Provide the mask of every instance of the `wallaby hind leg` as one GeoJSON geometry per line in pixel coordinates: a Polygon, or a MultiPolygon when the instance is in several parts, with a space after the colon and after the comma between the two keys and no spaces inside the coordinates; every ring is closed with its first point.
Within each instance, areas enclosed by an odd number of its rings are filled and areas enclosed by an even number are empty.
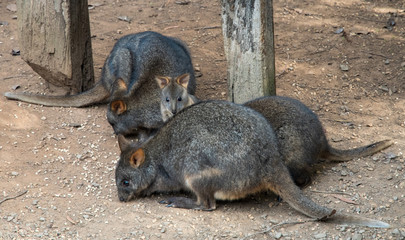
{"type": "Polygon", "coordinates": [[[167,203],[169,207],[173,207],[190,209],[210,211],[216,209],[216,201],[214,196],[214,192],[210,186],[215,186],[213,181],[215,177],[219,175],[219,171],[215,169],[205,169],[202,173],[195,175],[191,174],[186,177],[186,183],[190,190],[196,195],[197,199],[196,201],[189,198],[181,197],[173,197],[161,203],[167,203]]]}

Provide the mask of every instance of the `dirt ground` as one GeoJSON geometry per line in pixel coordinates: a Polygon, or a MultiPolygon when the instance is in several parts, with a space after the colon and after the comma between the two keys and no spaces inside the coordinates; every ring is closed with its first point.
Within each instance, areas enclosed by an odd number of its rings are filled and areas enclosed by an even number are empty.
{"type": "MultiPolygon", "coordinates": [[[[116,136],[106,120],[106,105],[84,108],[58,108],[33,105],[0,98],[0,239],[243,239],[405,239],[405,169],[403,152],[405,147],[405,2],[401,0],[349,0],[343,1],[321,0],[285,0],[274,2],[277,94],[297,98],[305,103],[319,115],[332,145],[341,148],[349,148],[385,139],[393,139],[395,145],[375,155],[340,164],[328,164],[317,175],[314,182],[304,191],[316,201],[323,205],[350,213],[386,221],[393,226],[389,229],[374,229],[313,222],[284,225],[268,229],[283,221],[295,222],[308,219],[283,202],[278,203],[274,195],[265,193],[236,202],[220,202],[216,211],[206,212],[167,208],[157,202],[166,196],[158,195],[125,203],[118,202],[114,177],[114,169],[119,156],[116,136]]],[[[202,76],[198,78],[197,96],[203,99],[226,99],[226,64],[221,26],[221,5],[219,1],[199,0],[122,1],[90,0],[92,6],[90,11],[93,53],[96,78],[100,76],[103,62],[117,39],[127,34],[148,30],[156,31],[183,39],[190,47],[194,65],[200,68],[202,76]],[[130,22],[120,20],[121,15],[130,18],[130,22]]],[[[2,0],[0,4],[0,93],[15,91],[43,92],[49,94],[60,94],[63,90],[47,85],[19,56],[12,56],[11,51],[18,48],[16,13],[6,8],[16,1],[2,0]]]]}

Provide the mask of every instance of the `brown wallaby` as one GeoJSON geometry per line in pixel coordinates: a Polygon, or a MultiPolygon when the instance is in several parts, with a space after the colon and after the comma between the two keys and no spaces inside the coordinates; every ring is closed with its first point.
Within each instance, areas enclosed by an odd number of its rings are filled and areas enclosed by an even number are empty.
{"type": "Polygon", "coordinates": [[[163,121],[167,121],[171,117],[178,111],[197,102],[197,98],[193,95],[188,93],[187,89],[190,79],[190,75],[187,73],[177,77],[174,81],[171,77],[161,76],[157,76],[156,79],[157,82],[162,91],[161,92],[161,97],[160,108],[163,120],[163,121]]]}
{"type": "Polygon", "coordinates": [[[57,96],[35,95],[24,93],[14,93],[8,92],[4,95],[9,99],[19,100],[27,102],[49,106],[82,107],[106,102],[110,103],[107,112],[107,118],[117,134],[132,134],[141,131],[147,132],[152,131],[161,126],[163,122],[160,115],[159,102],[160,88],[156,85],[155,76],[166,76],[174,78],[188,72],[189,80],[187,91],[194,95],[196,86],[193,66],[189,52],[185,44],[178,39],[165,36],[155,32],[148,31],[124,36],[117,41],[105,62],[102,71],[101,78],[92,89],[76,95],[64,96],[57,96]]]}
{"type": "Polygon", "coordinates": [[[180,111],[166,122],[157,132],[154,136],[144,143],[136,143],[127,140],[122,135],[118,136],[121,155],[116,168],[116,183],[120,201],[128,201],[134,198],[151,194],[155,192],[167,192],[184,190],[192,192],[196,196],[196,200],[185,197],[172,197],[161,202],[171,207],[206,210],[214,210],[216,206],[216,199],[227,200],[239,199],[258,192],[270,190],[282,197],[292,207],[304,214],[315,219],[337,223],[352,224],[374,227],[390,227],[387,223],[371,219],[343,214],[317,204],[303,194],[301,190],[293,181],[278,149],[277,137],[268,121],[260,114],[250,108],[224,101],[208,101],[195,104],[180,111]]]}
{"type": "MultiPolygon", "coordinates": [[[[316,114],[300,101],[288,97],[276,96],[266,96],[249,101],[243,104],[261,113],[270,123],[274,129],[278,140],[281,154],[284,156],[285,163],[297,185],[303,187],[307,185],[311,182],[311,174],[316,170],[316,165],[321,163],[321,160],[336,161],[347,161],[352,159],[370,155],[382,150],[392,145],[392,141],[388,140],[381,141],[357,148],[345,150],[336,149],[329,145],[323,127],[316,114]]],[[[162,96],[172,98],[171,92],[167,92],[162,96]]],[[[177,105],[174,113],[181,110],[181,105],[177,105]]],[[[199,102],[196,98],[190,94],[187,96],[195,98],[194,102],[199,102]]]]}

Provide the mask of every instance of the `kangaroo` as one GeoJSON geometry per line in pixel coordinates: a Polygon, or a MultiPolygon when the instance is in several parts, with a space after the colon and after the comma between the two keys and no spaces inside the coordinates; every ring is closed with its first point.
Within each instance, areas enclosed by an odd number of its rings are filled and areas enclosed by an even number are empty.
{"type": "Polygon", "coordinates": [[[157,76],[156,79],[157,82],[162,91],[161,96],[160,108],[162,116],[164,122],[166,121],[180,110],[197,102],[199,100],[193,95],[188,93],[187,89],[190,79],[190,75],[187,73],[177,77],[174,81],[172,78],[163,76],[157,76]]]}
{"type": "Polygon", "coordinates": [[[32,95],[27,93],[5,93],[6,98],[48,106],[81,107],[104,103],[110,103],[107,112],[107,117],[116,134],[135,134],[139,132],[146,132],[153,131],[163,124],[159,109],[159,98],[160,90],[155,81],[155,76],[168,76],[173,78],[188,73],[190,79],[186,90],[194,95],[196,86],[193,66],[189,52],[185,44],[178,39],[165,36],[155,32],[148,31],[129,35],[120,38],[116,43],[105,62],[102,71],[100,80],[89,90],[76,95],[61,96],[32,95]]]}
{"type": "Polygon", "coordinates": [[[298,211],[312,218],[335,223],[353,224],[372,227],[390,227],[387,223],[376,220],[339,213],[332,209],[318,205],[309,198],[305,196],[299,187],[295,185],[278,149],[277,137],[268,121],[260,114],[250,108],[224,101],[208,101],[195,104],[182,110],[167,121],[147,142],[137,143],[127,140],[120,134],[118,138],[121,155],[116,167],[116,183],[120,201],[128,201],[136,197],[147,196],[156,192],[168,192],[184,190],[191,192],[196,196],[196,200],[186,197],[171,197],[161,202],[170,207],[204,210],[216,210],[216,199],[225,200],[237,200],[262,191],[271,190],[280,196],[292,207],[298,211]]]}
{"type": "MultiPolygon", "coordinates": [[[[333,148],[329,143],[327,139],[322,125],[316,114],[300,101],[288,97],[276,96],[265,96],[247,102],[243,104],[262,114],[270,123],[273,127],[279,143],[280,151],[284,158],[285,163],[289,170],[296,184],[301,187],[304,187],[311,183],[311,175],[315,172],[316,166],[322,162],[321,160],[334,161],[345,161],[374,154],[394,144],[389,140],[384,140],[367,145],[352,149],[344,150],[333,148]]],[[[161,96],[172,99],[174,95],[169,92],[164,92],[161,96]]],[[[181,110],[182,105],[176,105],[176,109],[171,111],[175,113],[181,110]]],[[[192,95],[188,94],[187,98],[193,98],[194,103],[200,101],[192,95]]],[[[183,99],[187,97],[183,96],[183,99]]]]}

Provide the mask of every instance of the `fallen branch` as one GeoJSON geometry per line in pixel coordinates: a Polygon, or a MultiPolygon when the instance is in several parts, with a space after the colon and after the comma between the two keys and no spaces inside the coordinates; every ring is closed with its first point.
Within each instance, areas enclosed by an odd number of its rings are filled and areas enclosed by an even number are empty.
{"type": "Polygon", "coordinates": [[[242,239],[247,239],[253,236],[260,234],[264,234],[269,232],[274,229],[274,228],[279,227],[283,225],[287,225],[300,224],[311,222],[316,222],[319,220],[315,219],[308,219],[310,220],[300,221],[295,221],[291,222],[287,221],[279,223],[273,226],[269,227],[266,229],[262,231],[250,234],[242,239]]]}
{"type": "Polygon", "coordinates": [[[348,195],[350,196],[350,195],[349,193],[339,192],[331,192],[323,191],[313,190],[309,190],[312,192],[317,193],[332,194],[348,195]]]}
{"type": "Polygon", "coordinates": [[[8,200],[15,199],[27,193],[29,191],[27,190],[24,191],[17,195],[13,197],[7,197],[0,201],[0,205],[1,204],[6,201],[8,200]]]}

